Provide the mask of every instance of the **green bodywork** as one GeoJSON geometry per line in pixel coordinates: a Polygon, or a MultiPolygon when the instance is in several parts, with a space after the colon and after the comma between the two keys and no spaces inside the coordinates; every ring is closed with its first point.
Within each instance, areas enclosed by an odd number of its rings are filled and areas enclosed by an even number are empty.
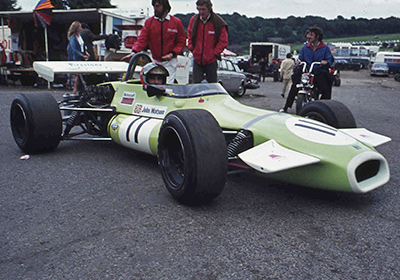
{"type": "Polygon", "coordinates": [[[352,191],[347,172],[348,163],[356,156],[365,152],[372,152],[377,153],[374,148],[356,140],[348,145],[332,145],[308,141],[289,130],[286,123],[289,119],[298,117],[289,114],[255,108],[241,104],[228,94],[220,94],[199,96],[184,98],[174,97],[173,89],[166,95],[158,95],[149,97],[142,84],[137,81],[119,82],[111,83],[115,90],[115,95],[111,105],[116,108],[117,115],[109,122],[108,131],[111,137],[116,143],[121,144],[121,140],[118,131],[118,125],[122,124],[127,118],[136,115],[134,111],[135,104],[145,104],[164,107],[168,108],[164,115],[157,119],[161,120],[153,128],[148,139],[151,154],[156,155],[158,135],[163,119],[168,112],[185,109],[203,109],[211,112],[223,130],[235,130],[245,129],[252,132],[255,146],[273,139],[283,147],[320,159],[318,163],[263,175],[276,180],[317,188],[340,191],[352,191]],[[134,93],[134,102],[128,105],[121,102],[127,92],[134,93]]]}

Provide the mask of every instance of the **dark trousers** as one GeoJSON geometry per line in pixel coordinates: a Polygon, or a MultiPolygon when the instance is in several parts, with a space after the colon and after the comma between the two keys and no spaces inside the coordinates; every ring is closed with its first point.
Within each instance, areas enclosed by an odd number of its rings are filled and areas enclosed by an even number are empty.
{"type": "Polygon", "coordinates": [[[322,73],[316,74],[314,77],[314,84],[316,87],[318,91],[321,95],[320,99],[331,99],[332,84],[329,79],[328,74],[329,73],[324,72],[322,73]]]}
{"type": "Polygon", "coordinates": [[[201,65],[194,61],[193,62],[193,83],[199,83],[204,79],[204,75],[205,73],[207,82],[211,83],[215,83],[218,81],[217,72],[218,65],[217,61],[215,61],[209,64],[205,65],[201,65]]]}
{"type": "Polygon", "coordinates": [[[259,77],[259,81],[261,82],[261,78],[263,78],[263,80],[262,81],[265,82],[265,70],[260,70],[259,77]]]}
{"type": "Polygon", "coordinates": [[[293,103],[298,92],[297,84],[299,84],[301,80],[302,71],[298,69],[292,76],[292,85],[289,92],[286,102],[284,106],[284,110],[288,110],[287,109],[292,107],[293,103]]]}

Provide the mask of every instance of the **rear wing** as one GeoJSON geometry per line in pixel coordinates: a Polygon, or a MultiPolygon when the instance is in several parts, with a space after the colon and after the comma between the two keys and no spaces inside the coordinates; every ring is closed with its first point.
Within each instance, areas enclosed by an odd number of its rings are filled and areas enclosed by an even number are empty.
{"type": "Polygon", "coordinates": [[[33,68],[39,76],[50,82],[53,82],[55,74],[95,74],[100,73],[119,74],[126,73],[129,64],[125,62],[103,61],[50,61],[44,62],[33,62],[33,68]]]}

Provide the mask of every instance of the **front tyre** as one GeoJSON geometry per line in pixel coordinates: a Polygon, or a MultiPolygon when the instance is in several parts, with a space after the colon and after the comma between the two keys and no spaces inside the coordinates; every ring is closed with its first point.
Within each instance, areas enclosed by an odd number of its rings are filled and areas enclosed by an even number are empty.
{"type": "Polygon", "coordinates": [[[298,116],[300,112],[303,107],[304,107],[307,102],[307,97],[303,94],[299,94],[297,95],[296,104],[296,113],[298,116]]]}
{"type": "Polygon", "coordinates": [[[40,151],[47,151],[56,148],[61,140],[62,126],[62,121],[60,111],[57,102],[51,94],[47,93],[34,93],[28,94],[18,94],[13,101],[11,106],[10,115],[11,127],[14,139],[20,149],[26,153],[32,153],[40,151]]]}
{"type": "Polygon", "coordinates": [[[196,109],[189,110],[181,110],[170,112],[165,118],[159,133],[158,146],[158,161],[164,182],[168,190],[176,200],[184,204],[191,205],[197,205],[211,201],[221,193],[225,184],[226,180],[228,164],[227,149],[225,138],[216,120],[208,111],[196,109]]]}
{"type": "Polygon", "coordinates": [[[316,100],[318,101],[311,102],[305,105],[300,111],[298,115],[325,123],[336,128],[356,128],[356,123],[353,115],[349,109],[342,103],[334,100],[316,100]]]}

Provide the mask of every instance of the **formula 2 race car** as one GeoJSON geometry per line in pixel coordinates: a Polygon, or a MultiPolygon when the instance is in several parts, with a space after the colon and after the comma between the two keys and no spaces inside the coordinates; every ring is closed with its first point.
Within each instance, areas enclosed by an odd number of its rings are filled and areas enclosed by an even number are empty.
{"type": "Polygon", "coordinates": [[[55,73],[73,73],[89,71],[112,71],[116,67],[127,68],[124,80],[104,83],[94,86],[86,86],[79,96],[66,95],[58,104],[50,93],[18,94],[11,104],[11,127],[16,144],[26,153],[40,152],[56,148],[61,140],[89,139],[111,140],[125,147],[157,156],[163,180],[168,190],[176,200],[185,204],[197,204],[209,202],[222,192],[229,171],[252,170],[269,178],[299,185],[330,190],[361,193],[370,191],[388,182],[390,176],[387,160],[373,148],[392,139],[363,129],[357,129],[353,116],[346,106],[339,102],[331,100],[313,102],[304,106],[299,116],[255,108],[243,105],[230,96],[220,84],[150,85],[133,78],[137,73],[137,67],[151,61],[145,53],[137,53],[129,63],[112,65],[105,62],[36,62],[35,68],[39,75],[51,80],[55,73]]]}

